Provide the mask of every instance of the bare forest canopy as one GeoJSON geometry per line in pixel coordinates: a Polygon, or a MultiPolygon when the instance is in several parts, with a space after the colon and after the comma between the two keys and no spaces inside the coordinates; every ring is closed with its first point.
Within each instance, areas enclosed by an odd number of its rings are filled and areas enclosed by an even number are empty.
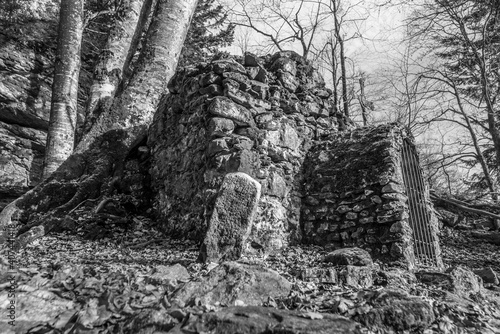
{"type": "MultiPolygon", "coordinates": [[[[181,67],[208,59],[219,51],[238,53],[249,51],[260,54],[289,49],[295,50],[318,66],[332,92],[335,108],[349,116],[359,125],[397,121],[410,127],[416,136],[427,178],[436,191],[453,195],[465,200],[496,201],[500,141],[497,129],[498,43],[498,9],[494,1],[401,1],[352,3],[340,0],[333,1],[273,0],[222,2],[210,0],[199,2],[179,62],[181,67]]],[[[96,68],[96,59],[106,47],[106,41],[115,17],[125,15],[127,7],[139,14],[134,1],[89,1],[84,4],[84,27],[81,46],[81,57],[75,139],[79,140],[96,116],[89,110],[96,106],[96,99],[89,95],[96,68]]],[[[51,0],[5,0],[0,7],[3,35],[40,48],[55,51],[59,2],[51,0]]],[[[128,54],[127,68],[122,68],[125,82],[133,70],[146,35],[145,27],[136,39],[137,52],[128,54]]],[[[116,69],[110,77],[112,82],[117,74],[116,69]]]]}
{"type": "Polygon", "coordinates": [[[467,332],[496,333],[500,327],[499,227],[500,101],[500,4],[498,0],[347,1],[343,0],[3,0],[0,4],[0,278],[1,331],[8,333],[276,333],[467,332]]]}

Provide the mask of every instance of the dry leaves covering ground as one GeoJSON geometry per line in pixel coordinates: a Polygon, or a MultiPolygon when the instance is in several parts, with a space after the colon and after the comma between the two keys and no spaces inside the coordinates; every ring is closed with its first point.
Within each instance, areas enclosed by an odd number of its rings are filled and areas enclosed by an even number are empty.
{"type": "MultiPolygon", "coordinates": [[[[16,294],[25,294],[26,305],[18,305],[17,316],[19,320],[26,318],[36,325],[29,328],[15,327],[16,333],[103,333],[120,332],[120,325],[127,319],[152,306],[170,308],[169,296],[183,281],[169,281],[160,283],[147,278],[159,267],[179,264],[187,268],[191,280],[205,274],[214,266],[197,264],[198,246],[190,241],[159,238],[161,234],[154,228],[151,221],[144,217],[135,217],[127,224],[91,225],[84,219],[70,232],[49,235],[35,241],[16,254],[17,260],[15,278],[17,285],[16,294]],[[51,308],[57,308],[58,312],[51,313],[51,308]]],[[[365,289],[302,280],[298,274],[305,268],[316,268],[326,266],[321,260],[325,253],[321,247],[290,247],[278,254],[264,254],[257,249],[254,256],[243,259],[275,270],[293,283],[292,293],[288,297],[279,300],[269,299],[265,306],[300,310],[311,319],[320,318],[323,312],[339,314],[354,319],[360,314],[364,314],[374,307],[369,299],[386,287],[405,290],[408,294],[421,297],[432,306],[435,319],[427,328],[414,331],[428,333],[500,333],[500,293],[487,290],[474,299],[466,300],[455,296],[436,286],[428,286],[405,278],[401,271],[401,277],[391,281],[386,274],[375,277],[375,286],[365,289]]],[[[489,266],[500,272],[500,247],[479,242],[469,236],[466,231],[456,231],[445,228],[442,235],[444,259],[447,265],[464,265],[474,268],[489,266]]],[[[176,333],[196,333],[185,326],[180,331],[179,327],[189,321],[190,314],[198,314],[218,310],[226,305],[200,305],[195,303],[172,315],[172,321],[178,324],[176,333]]],[[[2,250],[2,268],[0,276],[0,287],[4,293],[10,286],[7,274],[5,250],[2,250]]],[[[381,326],[378,332],[397,332],[381,326]]],[[[3,328],[0,332],[13,333],[12,328],[3,328]]],[[[388,269],[379,264],[382,273],[388,269]]],[[[364,328],[363,332],[370,333],[375,331],[364,328]]],[[[6,326],[4,321],[0,326],[6,326]]]]}

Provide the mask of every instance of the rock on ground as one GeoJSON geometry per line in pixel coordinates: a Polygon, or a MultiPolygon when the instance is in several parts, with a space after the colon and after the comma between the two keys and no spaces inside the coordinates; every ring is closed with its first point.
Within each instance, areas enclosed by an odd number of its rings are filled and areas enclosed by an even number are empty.
{"type": "Polygon", "coordinates": [[[339,281],[344,284],[358,288],[367,288],[373,286],[373,271],[371,266],[352,266],[348,265],[342,267],[339,273],[339,281]]]}
{"type": "Polygon", "coordinates": [[[471,294],[474,294],[480,292],[482,288],[482,279],[465,267],[457,266],[448,269],[445,273],[429,271],[422,271],[415,273],[418,280],[428,285],[440,286],[440,287],[461,297],[469,298],[471,294]]]}
{"type": "Polygon", "coordinates": [[[335,265],[343,265],[364,266],[368,266],[373,264],[372,258],[368,252],[360,248],[355,247],[353,248],[346,248],[338,249],[326,255],[324,261],[331,263],[335,265]]]}
{"type": "Polygon", "coordinates": [[[175,318],[169,315],[167,311],[163,309],[144,309],[134,316],[121,323],[115,325],[114,333],[129,334],[139,334],[164,333],[174,328],[178,323],[175,318]]]}
{"type": "Polygon", "coordinates": [[[473,294],[480,292],[482,288],[482,282],[481,278],[465,267],[458,266],[446,271],[451,276],[453,284],[452,285],[450,291],[460,296],[468,297],[473,294]]]}
{"type": "Polygon", "coordinates": [[[222,334],[236,333],[243,334],[299,334],[344,333],[348,334],[352,333],[361,333],[360,326],[353,321],[341,316],[328,314],[323,314],[311,312],[288,311],[262,307],[249,306],[245,307],[230,307],[214,313],[207,313],[202,315],[199,321],[192,325],[198,324],[197,328],[207,333],[222,334]]]}
{"type": "Polygon", "coordinates": [[[145,280],[147,284],[161,284],[165,285],[170,283],[171,284],[176,285],[178,281],[184,281],[190,279],[190,275],[186,268],[179,264],[168,266],[161,265],[157,266],[152,274],[146,276],[145,280]]]}
{"type": "Polygon", "coordinates": [[[486,268],[475,270],[474,271],[475,274],[482,278],[483,282],[486,283],[497,285],[499,285],[500,283],[498,276],[498,272],[497,274],[491,267],[486,267],[486,268]]]}
{"type": "Polygon", "coordinates": [[[0,293],[0,305],[3,311],[3,315],[0,321],[0,332],[5,334],[26,333],[31,328],[41,325],[50,324],[52,327],[60,329],[60,326],[64,326],[73,315],[79,311],[80,307],[78,304],[70,300],[60,297],[54,293],[44,289],[25,292],[16,291],[15,298],[9,297],[9,293],[6,289],[0,293]],[[13,314],[14,318],[9,318],[10,313],[9,308],[11,300],[15,301],[13,314]],[[15,326],[8,324],[14,319],[15,326]]]}
{"type": "Polygon", "coordinates": [[[255,215],[260,197],[261,185],[247,174],[239,172],[227,174],[224,179],[209,223],[209,227],[200,250],[199,260],[203,262],[218,262],[222,260],[236,260],[240,257],[247,239],[251,230],[253,219],[255,215]]]}
{"type": "Polygon", "coordinates": [[[418,297],[410,296],[406,293],[401,291],[385,289],[375,293],[369,302],[373,308],[367,313],[356,315],[353,319],[361,323],[369,328],[381,330],[385,329],[390,332],[394,331],[401,332],[405,331],[416,332],[421,332],[430,326],[435,319],[434,313],[430,304],[418,297]]]}
{"type": "Polygon", "coordinates": [[[389,269],[381,271],[376,272],[374,280],[376,285],[381,285],[386,287],[390,289],[400,289],[406,291],[410,291],[412,285],[416,283],[417,279],[414,273],[398,268],[389,268],[389,269]]]}
{"type": "Polygon", "coordinates": [[[172,296],[171,302],[180,306],[189,305],[195,302],[195,298],[199,303],[214,305],[218,304],[223,305],[232,306],[236,304],[243,305],[261,305],[270,297],[274,298],[287,296],[291,289],[291,285],[289,281],[282,277],[276,272],[272,270],[263,268],[256,265],[245,264],[236,262],[225,262],[215,268],[199,280],[186,283],[181,289],[172,296]]]}

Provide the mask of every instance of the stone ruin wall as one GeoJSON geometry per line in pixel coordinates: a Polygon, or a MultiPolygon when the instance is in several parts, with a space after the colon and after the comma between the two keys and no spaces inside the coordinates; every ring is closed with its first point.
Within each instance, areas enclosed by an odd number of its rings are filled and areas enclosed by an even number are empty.
{"type": "MultiPolygon", "coordinates": [[[[302,222],[305,242],[337,248],[354,246],[361,247],[369,251],[373,257],[390,261],[402,260],[410,269],[416,265],[415,258],[413,236],[409,221],[410,212],[401,165],[401,152],[404,139],[412,141],[411,136],[400,126],[393,124],[383,126],[360,128],[347,132],[339,132],[311,149],[305,161],[305,187],[302,211],[302,222]]],[[[429,200],[428,207],[431,218],[431,228],[437,228],[437,223],[429,200]]],[[[433,229],[433,237],[437,241],[437,231],[433,229]]],[[[434,245],[438,251],[440,245],[434,245]]]]}
{"type": "MultiPolygon", "coordinates": [[[[160,225],[169,234],[199,240],[203,239],[224,176],[233,172],[244,172],[261,184],[261,196],[250,239],[270,250],[282,248],[289,243],[304,242],[333,248],[356,246],[368,250],[375,259],[398,261],[412,269],[416,264],[414,250],[413,231],[410,227],[408,200],[402,175],[401,152],[404,140],[411,140],[411,135],[401,126],[393,123],[376,127],[354,128],[340,115],[335,113],[330,99],[331,94],[314,68],[293,52],[282,52],[265,58],[258,58],[248,53],[243,60],[222,59],[179,71],[169,84],[170,93],[162,101],[149,132],[148,145],[151,150],[151,178],[160,225]],[[338,131],[346,128],[347,123],[350,131],[338,131]]],[[[435,215],[431,214],[432,235],[438,251],[435,215]]],[[[432,213],[430,200],[426,205],[432,213]]]]}
{"type": "Polygon", "coordinates": [[[337,131],[339,122],[343,122],[342,116],[333,113],[330,98],[331,91],[325,88],[324,81],[314,68],[293,52],[282,52],[266,58],[260,58],[247,54],[243,60],[223,59],[178,72],[169,85],[170,94],[164,99],[151,127],[148,139],[152,157],[151,173],[153,186],[157,192],[156,207],[164,230],[179,236],[201,239],[206,229],[218,190],[225,175],[231,172],[245,172],[262,185],[262,194],[251,238],[269,249],[281,248],[291,241],[301,240],[299,221],[300,217],[303,159],[314,142],[337,131]]]}

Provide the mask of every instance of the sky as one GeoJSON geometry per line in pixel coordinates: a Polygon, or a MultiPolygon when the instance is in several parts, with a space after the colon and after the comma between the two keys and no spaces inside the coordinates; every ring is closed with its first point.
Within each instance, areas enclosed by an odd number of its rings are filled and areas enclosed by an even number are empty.
{"type": "MultiPolygon", "coordinates": [[[[392,76],[398,80],[397,67],[400,65],[408,46],[405,36],[406,32],[404,21],[416,5],[380,6],[383,0],[348,1],[340,0],[344,5],[344,13],[349,5],[342,29],[343,35],[346,40],[345,45],[348,71],[348,75],[357,75],[362,72],[367,76],[366,85],[367,96],[370,101],[374,101],[376,110],[372,113],[372,123],[378,121],[385,122],[396,114],[397,102],[387,80],[392,76]]],[[[435,143],[441,140],[452,142],[458,137],[464,137],[463,131],[440,123],[438,126],[416,134],[418,142],[423,145],[439,147],[435,143]]],[[[227,50],[235,54],[242,54],[241,40],[246,40],[249,45],[249,51],[262,54],[260,46],[270,41],[260,34],[247,27],[238,27],[236,31],[236,43],[227,50]]],[[[324,44],[330,34],[334,25],[332,16],[325,18],[321,30],[314,39],[314,43],[320,47],[324,44]]],[[[272,32],[273,28],[279,27],[279,21],[265,20],[255,25],[265,32],[272,32]]],[[[307,6],[317,7],[317,1],[304,0],[308,3],[302,10],[301,22],[307,25],[308,13],[315,12],[310,10],[307,6]]],[[[316,63],[324,77],[328,86],[332,86],[331,75],[323,63],[316,63]]],[[[300,43],[286,45],[286,48],[301,53],[300,43]]],[[[260,8],[253,13],[254,17],[269,15],[264,8],[260,8]]],[[[245,1],[254,6],[264,1],[268,3],[276,0],[235,0],[245,1]]],[[[357,91],[360,87],[354,76],[351,81],[357,91]]],[[[241,7],[235,6],[235,2],[229,1],[235,10],[241,12],[241,7]]],[[[300,2],[297,0],[281,0],[287,4],[300,2]]],[[[359,115],[354,117],[358,124],[361,122],[359,115]]],[[[266,53],[271,53],[278,50],[265,49],[266,53]]],[[[357,103],[353,103],[353,110],[360,107],[357,103]]],[[[325,2],[329,0],[320,0],[325,2]]]]}
{"type": "MultiPolygon", "coordinates": [[[[366,72],[373,72],[387,63],[388,59],[397,58],[400,48],[400,43],[404,36],[404,28],[403,21],[405,13],[401,6],[378,6],[381,0],[367,0],[352,4],[348,9],[346,4],[343,9],[347,12],[342,30],[345,41],[347,61],[355,65],[357,69],[366,72]]],[[[249,43],[249,52],[262,53],[262,44],[269,44],[269,39],[264,37],[250,28],[240,26],[236,28],[235,43],[226,50],[234,54],[241,54],[241,41],[246,39],[249,43]]],[[[324,20],[313,41],[317,48],[321,48],[330,35],[334,24],[333,17],[325,15],[324,20]]],[[[310,13],[316,14],[317,2],[305,3],[300,12],[300,21],[305,26],[309,25],[310,13]]],[[[271,12],[262,10],[252,14],[256,27],[266,32],[272,32],[271,28],[267,26],[268,20],[264,23],[259,23],[257,15],[265,16],[271,12]]],[[[302,53],[300,45],[297,41],[293,44],[288,44],[285,48],[302,53]]],[[[230,1],[228,5],[236,12],[242,13],[241,7],[235,2],[230,1]]],[[[248,8],[256,6],[262,1],[252,0],[248,8]]],[[[326,6],[321,6],[321,11],[325,13],[329,10],[326,6]]],[[[271,26],[276,27],[282,22],[274,21],[271,26]]],[[[286,1],[297,5],[300,1],[286,1]]],[[[237,16],[233,16],[233,20],[242,20],[237,16]]],[[[286,37],[288,33],[284,32],[279,36],[286,37]]],[[[344,3],[353,3],[351,0],[344,3]]],[[[271,52],[277,51],[275,47],[271,52]]],[[[281,12],[286,12],[286,8],[281,12]]]]}

